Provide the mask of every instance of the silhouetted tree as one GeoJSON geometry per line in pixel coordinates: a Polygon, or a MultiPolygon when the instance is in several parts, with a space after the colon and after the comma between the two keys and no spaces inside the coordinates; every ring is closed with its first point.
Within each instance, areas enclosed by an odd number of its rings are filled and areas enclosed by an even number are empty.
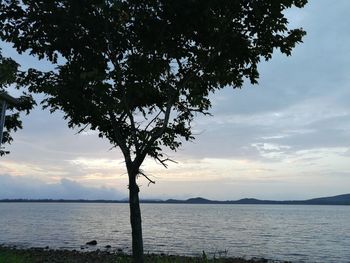
{"type": "MultiPolygon", "coordinates": [[[[13,139],[10,133],[12,131],[16,131],[22,128],[22,122],[19,117],[20,117],[20,112],[24,111],[28,114],[32,108],[34,104],[34,102],[31,96],[23,92],[23,95],[18,99],[18,103],[15,105],[11,104],[7,104],[7,109],[10,114],[6,115],[5,128],[2,139],[0,145],[0,156],[2,156],[9,153],[9,151],[6,151],[2,146],[7,143],[10,144],[13,140],[13,139]]],[[[11,87],[16,87],[16,80],[18,72],[18,65],[13,59],[3,57],[0,48],[0,94],[7,94],[7,89],[11,87]]],[[[1,111],[2,105],[0,105],[0,109],[1,111]]],[[[0,98],[0,104],[2,103],[0,98]]]]}
{"type": "Polygon", "coordinates": [[[144,176],[153,183],[139,168],[148,155],[166,166],[168,160],[163,152],[164,147],[175,151],[181,144],[181,139],[192,140],[191,123],[197,113],[208,114],[211,103],[207,95],[225,87],[241,88],[245,78],[256,84],[259,76],[257,66],[261,59],[269,60],[275,48],[288,55],[305,33],[302,29],[288,29],[284,11],[293,6],[301,8],[306,4],[307,0],[178,0],[174,1],[156,0],[22,0],[2,0],[0,8],[0,35],[3,40],[13,43],[18,52],[27,51],[41,59],[46,58],[58,67],[56,71],[42,72],[32,69],[22,76],[21,83],[27,85],[31,91],[45,93],[48,97],[41,103],[52,111],[63,110],[70,127],[90,128],[99,132],[99,136],[107,138],[112,145],[120,148],[124,156],[129,179],[129,197],[133,255],[136,262],[143,262],[143,247],[137,176],[144,176]]]}

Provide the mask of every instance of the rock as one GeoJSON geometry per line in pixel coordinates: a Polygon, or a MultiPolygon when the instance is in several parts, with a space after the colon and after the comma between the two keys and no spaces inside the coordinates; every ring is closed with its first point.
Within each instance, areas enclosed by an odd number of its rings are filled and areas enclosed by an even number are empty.
{"type": "Polygon", "coordinates": [[[86,245],[97,245],[97,241],[95,240],[94,240],[87,242],[86,245]]]}
{"type": "Polygon", "coordinates": [[[111,245],[106,245],[105,248],[110,249],[111,247],[111,245]]]}

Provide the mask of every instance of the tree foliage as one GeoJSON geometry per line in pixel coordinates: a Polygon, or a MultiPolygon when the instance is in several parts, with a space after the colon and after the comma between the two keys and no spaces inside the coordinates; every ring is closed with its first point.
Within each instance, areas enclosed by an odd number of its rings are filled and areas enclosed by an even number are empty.
{"type": "MultiPolygon", "coordinates": [[[[20,75],[19,83],[28,87],[30,91],[44,93],[48,96],[42,103],[52,111],[62,110],[70,127],[90,128],[99,132],[99,136],[107,138],[113,146],[118,146],[124,155],[129,177],[131,220],[133,232],[133,250],[142,247],[141,222],[136,177],[143,174],[140,167],[147,155],[166,165],[167,159],[162,152],[166,148],[177,150],[182,141],[193,139],[191,124],[196,114],[209,114],[210,105],[209,94],[226,87],[241,88],[245,79],[255,84],[259,78],[258,63],[262,60],[269,60],[276,49],[289,56],[296,44],[300,42],[305,33],[302,29],[289,29],[284,11],[293,6],[302,8],[308,0],[178,0],[174,1],[158,0],[11,0],[0,0],[0,39],[12,43],[19,53],[27,51],[41,59],[45,58],[57,66],[56,70],[44,72],[32,69],[20,75]]],[[[142,262],[140,249],[136,262],[142,262]]]]}
{"type": "MultiPolygon", "coordinates": [[[[31,96],[23,92],[23,95],[18,99],[19,103],[18,105],[7,105],[7,109],[9,110],[10,114],[6,115],[5,128],[3,135],[2,141],[0,145],[6,144],[10,144],[13,140],[11,133],[17,131],[18,129],[22,129],[22,122],[20,119],[20,112],[24,112],[28,114],[30,110],[33,106],[34,102],[31,96]]],[[[18,73],[18,65],[15,61],[10,58],[6,58],[2,56],[0,48],[0,93],[7,92],[8,88],[15,85],[18,73]]],[[[1,147],[0,150],[0,157],[10,152],[1,147]]]]}
{"type": "Polygon", "coordinates": [[[47,72],[29,71],[23,80],[34,92],[43,92],[49,96],[43,103],[52,110],[63,110],[71,127],[90,125],[91,129],[97,129],[102,137],[108,138],[112,144],[120,146],[125,155],[140,155],[139,162],[147,155],[157,159],[162,157],[162,145],[175,151],[181,144],[181,138],[188,140],[192,138],[191,123],[195,113],[206,113],[211,105],[208,97],[210,93],[227,86],[241,87],[245,78],[256,84],[259,76],[257,66],[261,58],[269,60],[275,48],[289,56],[294,45],[300,41],[305,32],[300,29],[287,30],[287,18],[282,14],[284,10],[292,6],[302,7],[306,1],[301,0],[239,1],[225,0],[215,1],[184,0],[174,1],[140,1],[90,0],[68,1],[47,0],[3,1],[0,8],[1,38],[12,43],[19,52],[29,51],[40,58],[46,58],[56,65],[59,60],[65,62],[57,67],[57,71],[47,72]]]}

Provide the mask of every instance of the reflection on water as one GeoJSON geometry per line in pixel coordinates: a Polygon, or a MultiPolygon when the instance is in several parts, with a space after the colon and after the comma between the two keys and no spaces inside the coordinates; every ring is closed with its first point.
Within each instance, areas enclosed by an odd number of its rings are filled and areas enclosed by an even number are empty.
{"type": "MultiPolygon", "coordinates": [[[[142,204],[145,251],[160,253],[196,255],[203,252],[220,254],[223,250],[229,256],[261,257],[302,262],[350,262],[350,206],[293,206],[271,205],[194,205],[172,204],[142,204]]],[[[96,248],[103,248],[107,245],[111,245],[114,249],[121,248],[126,252],[130,252],[131,232],[129,224],[128,204],[88,204],[56,203],[0,203],[0,242],[8,245],[33,246],[59,248],[78,249],[88,241],[95,239],[99,242],[96,248]]]]}

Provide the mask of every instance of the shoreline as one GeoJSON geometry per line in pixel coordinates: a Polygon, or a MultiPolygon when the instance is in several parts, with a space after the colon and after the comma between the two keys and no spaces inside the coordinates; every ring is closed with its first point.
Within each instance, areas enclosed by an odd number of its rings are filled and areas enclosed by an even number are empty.
{"type": "MultiPolygon", "coordinates": [[[[118,251],[107,251],[98,249],[94,251],[83,251],[71,250],[43,248],[23,248],[11,247],[3,245],[0,245],[0,262],[12,263],[17,262],[29,263],[33,262],[52,263],[130,263],[133,261],[131,255],[118,251]]],[[[290,263],[290,261],[279,261],[262,258],[255,258],[249,259],[228,257],[212,258],[208,258],[203,251],[203,255],[198,257],[180,256],[161,254],[145,254],[145,263],[183,263],[209,263],[213,262],[220,263],[290,263]]]]}
{"type": "MultiPolygon", "coordinates": [[[[183,200],[179,199],[168,199],[164,200],[160,199],[141,199],[139,203],[148,204],[146,203],[153,204],[229,204],[258,205],[340,205],[345,206],[350,205],[350,193],[333,196],[323,197],[301,200],[265,200],[253,198],[245,198],[237,200],[211,200],[206,198],[200,197],[196,197],[183,200]]],[[[19,198],[17,199],[0,199],[0,203],[13,203],[17,202],[22,203],[129,203],[127,198],[119,200],[106,200],[98,199],[94,200],[78,199],[23,199],[19,198]]]]}

